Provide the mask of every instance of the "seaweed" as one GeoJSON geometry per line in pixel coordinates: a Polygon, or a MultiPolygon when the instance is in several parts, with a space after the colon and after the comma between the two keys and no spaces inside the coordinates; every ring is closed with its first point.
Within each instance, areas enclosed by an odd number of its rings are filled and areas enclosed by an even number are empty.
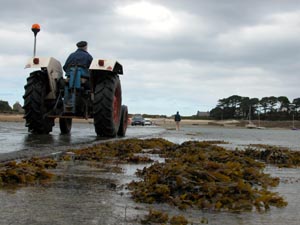
{"type": "MultiPolygon", "coordinates": [[[[48,171],[57,167],[59,161],[65,161],[76,160],[106,163],[115,161],[113,160],[120,160],[124,162],[137,163],[148,163],[153,161],[149,158],[144,156],[134,155],[137,153],[142,153],[143,149],[161,149],[173,144],[163,139],[151,139],[147,140],[133,139],[129,140],[125,140],[114,142],[109,142],[100,144],[90,147],[75,150],[71,150],[60,155],[59,160],[47,157],[42,158],[34,157],[27,160],[23,160],[19,162],[13,161],[8,162],[5,164],[0,165],[0,187],[11,185],[26,185],[49,180],[55,175],[48,171]]],[[[122,168],[116,166],[110,168],[110,171],[118,173],[122,172],[122,168]]],[[[92,166],[100,166],[95,164],[89,164],[92,166]]]]}
{"type": "Polygon", "coordinates": [[[20,162],[12,161],[7,163],[0,166],[0,186],[19,185],[23,185],[32,184],[38,182],[43,182],[51,179],[54,175],[46,170],[50,168],[54,168],[57,166],[57,162],[50,158],[32,158],[28,160],[23,160],[20,162]]]}
{"type": "Polygon", "coordinates": [[[286,148],[281,147],[277,146],[265,145],[258,144],[254,145],[250,145],[245,149],[244,154],[244,155],[252,158],[258,160],[262,161],[266,163],[276,165],[279,167],[287,167],[285,168],[299,167],[300,165],[300,152],[298,151],[292,151],[286,148]]]}
{"type": "Polygon", "coordinates": [[[188,223],[188,221],[184,216],[180,215],[176,215],[172,216],[169,220],[169,216],[168,213],[152,209],[150,209],[148,215],[145,216],[144,219],[141,220],[141,223],[146,225],[157,224],[161,224],[180,225],[187,225],[188,223]]]}
{"type": "Polygon", "coordinates": [[[169,219],[168,214],[157,210],[151,209],[150,208],[149,214],[144,217],[144,219],[142,219],[141,223],[146,225],[150,225],[154,223],[157,224],[162,224],[167,223],[168,219],[169,219]]]}
{"type": "Polygon", "coordinates": [[[166,140],[159,138],[154,138],[150,139],[129,139],[120,141],[110,142],[100,144],[90,147],[82,149],[76,150],[72,150],[75,154],[75,160],[80,160],[99,161],[108,160],[108,161],[112,160],[116,158],[125,162],[137,162],[135,163],[144,162],[151,162],[151,160],[145,157],[138,157],[134,154],[142,153],[144,149],[149,149],[159,151],[168,147],[169,146],[173,146],[174,144],[166,140]]]}
{"type": "Polygon", "coordinates": [[[183,216],[181,215],[177,215],[179,216],[174,216],[169,220],[171,221],[169,221],[171,225],[187,225],[188,223],[187,219],[183,216]]]}
{"type": "MultiPolygon", "coordinates": [[[[128,184],[133,199],[138,202],[149,203],[167,203],[182,210],[192,207],[217,211],[232,211],[236,212],[257,210],[262,211],[269,210],[272,206],[279,207],[284,207],[288,204],[278,193],[270,192],[269,188],[276,187],[279,183],[279,179],[263,172],[266,164],[271,163],[281,166],[295,166],[300,164],[300,153],[268,146],[253,146],[243,151],[231,151],[217,145],[220,141],[188,141],[178,145],[160,138],[151,139],[130,139],[108,142],[81,149],[71,150],[61,155],[60,160],[71,160],[89,161],[91,166],[97,166],[101,167],[111,162],[140,163],[152,163],[148,167],[135,172],[141,179],[128,184]],[[149,158],[141,155],[145,152],[159,154],[166,159],[164,163],[154,162],[149,158]],[[262,147],[266,149],[261,151],[262,147]]],[[[54,176],[49,170],[57,167],[59,161],[49,158],[33,158],[19,162],[12,161],[0,166],[0,186],[23,184],[29,184],[49,180],[54,176]]],[[[152,211],[148,217],[165,217],[152,211]]],[[[122,172],[121,168],[116,166],[109,171],[122,172]]],[[[180,217],[175,217],[174,221],[179,221],[180,217]]],[[[184,219],[180,223],[185,224],[184,219]]]]}
{"type": "Polygon", "coordinates": [[[287,205],[286,201],[276,193],[271,192],[266,189],[277,186],[280,179],[272,177],[268,174],[263,173],[265,164],[248,157],[241,152],[230,151],[207,142],[201,142],[189,141],[179,145],[174,146],[163,150],[163,155],[168,158],[165,163],[155,163],[149,167],[142,170],[138,170],[137,175],[143,180],[131,182],[128,186],[131,191],[133,199],[138,202],[150,203],[168,203],[182,209],[186,209],[190,207],[197,207],[201,209],[208,209],[218,211],[250,211],[254,209],[258,211],[268,210],[270,206],[283,207],[287,205]]]}

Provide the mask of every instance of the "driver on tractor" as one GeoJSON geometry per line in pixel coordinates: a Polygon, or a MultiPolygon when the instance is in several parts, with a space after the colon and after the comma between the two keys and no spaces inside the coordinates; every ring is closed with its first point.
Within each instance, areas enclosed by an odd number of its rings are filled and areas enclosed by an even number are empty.
{"type": "Polygon", "coordinates": [[[87,101],[87,96],[89,96],[90,85],[89,78],[90,76],[89,71],[89,67],[93,59],[91,55],[87,51],[87,41],[81,41],[76,44],[78,48],[75,52],[71,53],[67,59],[63,68],[66,73],[66,85],[61,85],[64,90],[64,113],[70,113],[78,115],[82,115],[84,112],[87,113],[86,109],[88,104],[87,101]]]}
{"type": "Polygon", "coordinates": [[[70,80],[71,84],[72,84],[77,88],[79,88],[81,83],[82,83],[85,88],[89,90],[89,85],[87,81],[87,80],[90,76],[89,71],[89,67],[93,59],[93,58],[87,51],[87,47],[88,43],[85,41],[81,41],[76,44],[78,48],[75,52],[71,53],[67,59],[63,68],[66,73],[66,78],[67,76],[70,80]]]}
{"type": "Polygon", "coordinates": [[[81,41],[76,44],[78,48],[75,52],[71,53],[67,59],[63,68],[66,73],[68,73],[69,68],[76,65],[82,67],[86,68],[88,70],[89,67],[93,59],[93,57],[87,52],[87,48],[88,44],[86,41],[81,41]]]}

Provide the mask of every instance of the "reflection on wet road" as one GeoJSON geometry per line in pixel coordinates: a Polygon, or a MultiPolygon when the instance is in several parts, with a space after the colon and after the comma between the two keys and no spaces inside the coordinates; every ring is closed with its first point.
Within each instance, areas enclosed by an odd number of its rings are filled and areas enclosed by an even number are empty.
{"type": "MultiPolygon", "coordinates": [[[[2,152],[3,153],[17,152],[23,151],[24,153],[30,151],[34,153],[35,151],[41,154],[45,153],[46,154],[52,152],[65,150],[67,149],[79,147],[83,145],[91,144],[100,142],[106,140],[113,140],[112,138],[108,138],[98,137],[95,132],[93,124],[85,123],[73,123],[71,133],[67,135],[60,134],[59,126],[54,127],[53,131],[48,135],[36,135],[28,133],[24,123],[16,122],[0,122],[0,156],[2,152]]],[[[149,136],[154,135],[163,131],[163,129],[158,127],[129,127],[127,130],[126,138],[137,137],[149,136]]]]}

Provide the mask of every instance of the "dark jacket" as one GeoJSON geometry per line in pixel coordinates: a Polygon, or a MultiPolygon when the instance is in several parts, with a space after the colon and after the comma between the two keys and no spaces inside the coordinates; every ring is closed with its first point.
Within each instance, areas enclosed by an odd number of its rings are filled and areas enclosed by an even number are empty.
{"type": "Polygon", "coordinates": [[[77,49],[76,51],[71,54],[70,55],[67,59],[64,66],[63,67],[64,71],[67,72],[68,67],[72,65],[78,65],[86,67],[88,69],[93,59],[91,55],[87,52],[82,49],[77,49]]]}
{"type": "Polygon", "coordinates": [[[176,115],[175,113],[175,117],[174,120],[177,121],[181,121],[181,116],[177,113],[176,115]]]}

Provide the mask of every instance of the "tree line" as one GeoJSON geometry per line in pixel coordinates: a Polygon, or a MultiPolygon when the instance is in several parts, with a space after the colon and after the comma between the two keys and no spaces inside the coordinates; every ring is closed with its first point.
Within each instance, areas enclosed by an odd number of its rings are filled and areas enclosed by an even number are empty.
{"type": "Polygon", "coordinates": [[[211,118],[220,120],[225,119],[248,119],[275,120],[286,120],[299,119],[300,115],[300,98],[296,98],[291,101],[285,96],[281,96],[277,97],[273,96],[268,97],[264,97],[260,99],[256,98],[243,97],[238,95],[233,95],[227,98],[219,99],[217,106],[210,111],[210,116],[211,118]]]}
{"type": "Polygon", "coordinates": [[[0,100],[0,112],[3,113],[12,113],[14,112],[19,113],[23,113],[23,110],[21,104],[18,102],[16,102],[13,106],[13,107],[10,106],[8,102],[9,101],[6,101],[0,100]]]}

